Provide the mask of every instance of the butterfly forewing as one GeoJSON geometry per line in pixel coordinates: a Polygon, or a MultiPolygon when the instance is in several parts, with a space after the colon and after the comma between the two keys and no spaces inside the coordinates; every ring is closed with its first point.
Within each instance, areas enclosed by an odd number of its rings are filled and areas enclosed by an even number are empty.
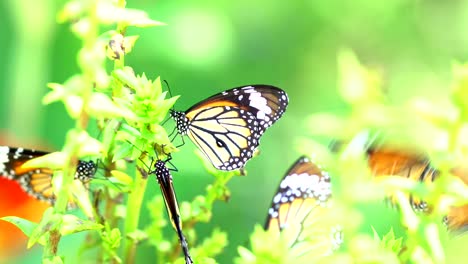
{"type": "Polygon", "coordinates": [[[341,233],[336,236],[336,232],[340,232],[338,227],[329,221],[331,190],[331,184],[329,175],[305,157],[301,157],[291,168],[281,182],[277,192],[273,199],[266,223],[266,229],[282,235],[290,247],[290,251],[297,259],[304,257],[308,259],[315,259],[329,254],[338,247],[341,242],[341,233]]]}
{"type": "Polygon", "coordinates": [[[213,164],[217,168],[223,170],[232,170],[244,167],[245,163],[251,158],[259,144],[259,140],[265,130],[282,116],[288,104],[288,98],[285,92],[277,87],[266,85],[251,85],[228,90],[215,95],[193,106],[184,112],[172,111],[171,116],[176,120],[178,132],[182,135],[188,135],[189,137],[213,164]]]}

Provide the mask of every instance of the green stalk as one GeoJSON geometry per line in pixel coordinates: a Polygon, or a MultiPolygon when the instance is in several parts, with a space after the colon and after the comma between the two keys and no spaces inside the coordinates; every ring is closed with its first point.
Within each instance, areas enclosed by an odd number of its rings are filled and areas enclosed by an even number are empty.
{"type": "MultiPolygon", "coordinates": [[[[125,223],[125,236],[137,230],[138,226],[141,208],[143,199],[147,184],[147,177],[143,176],[139,168],[145,167],[142,160],[137,160],[136,176],[135,178],[133,187],[128,197],[127,204],[127,215],[125,223]]],[[[130,239],[126,239],[124,243],[125,243],[125,247],[124,258],[125,263],[134,263],[137,243],[138,242],[130,239]]]]}
{"type": "MultiPolygon", "coordinates": [[[[49,232],[49,238],[44,247],[44,251],[43,260],[50,259],[57,256],[58,243],[60,242],[61,236],[59,229],[60,227],[61,218],[65,213],[67,208],[69,196],[69,192],[70,187],[73,182],[78,161],[78,157],[77,153],[81,143],[76,139],[80,137],[81,133],[85,132],[88,124],[89,116],[83,108],[75,124],[75,128],[70,130],[67,134],[65,144],[63,150],[67,155],[67,161],[63,170],[62,180],[62,184],[57,194],[57,199],[53,209],[58,216],[53,219],[59,223],[55,223],[49,232]]],[[[98,36],[98,24],[99,22],[96,16],[96,3],[91,3],[88,7],[90,21],[90,28],[87,35],[82,39],[83,43],[83,47],[80,53],[91,52],[98,36]]],[[[83,105],[86,105],[89,98],[93,90],[93,85],[96,79],[94,69],[89,69],[85,67],[82,67],[82,71],[85,78],[85,84],[82,88],[83,105]]],[[[87,64],[79,64],[81,66],[87,64]]]]}

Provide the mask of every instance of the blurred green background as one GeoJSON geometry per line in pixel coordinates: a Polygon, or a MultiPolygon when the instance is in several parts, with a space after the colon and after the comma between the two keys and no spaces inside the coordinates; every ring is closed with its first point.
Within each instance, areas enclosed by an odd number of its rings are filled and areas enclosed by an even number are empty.
{"type": "MultiPolygon", "coordinates": [[[[126,58],[126,64],[134,68],[137,74],[144,73],[151,78],[159,76],[169,82],[173,94],[182,94],[175,107],[184,110],[193,104],[217,92],[240,85],[263,83],[281,87],[289,94],[290,104],[284,117],[265,134],[261,141],[261,155],[249,162],[247,166],[248,176],[234,178],[229,185],[233,194],[228,204],[217,202],[211,224],[199,224],[200,238],[217,226],[228,232],[229,247],[219,259],[219,263],[230,263],[238,245],[246,245],[255,224],[264,222],[272,196],[283,174],[301,153],[296,152],[297,139],[308,134],[303,120],[312,114],[320,111],[345,112],[347,107],[337,94],[337,76],[336,53],[343,46],[354,50],[363,63],[381,71],[390,100],[394,103],[404,103],[412,96],[422,94],[430,98],[445,95],[451,81],[451,65],[454,60],[465,61],[468,57],[468,1],[409,0],[297,1],[246,0],[228,1],[134,0],[127,3],[127,7],[145,10],[153,19],[167,23],[167,26],[144,29],[130,29],[128,35],[141,35],[134,49],[126,58]]],[[[64,139],[64,133],[73,125],[60,103],[44,107],[41,103],[42,96],[47,92],[46,83],[64,81],[77,71],[76,54],[80,44],[70,32],[67,24],[55,24],[55,14],[66,1],[29,0],[0,2],[0,48],[1,52],[0,75],[0,135],[7,144],[25,147],[39,147],[52,150],[60,149],[64,139]]],[[[190,200],[197,194],[203,193],[206,186],[213,180],[193,152],[194,146],[189,142],[174,157],[174,163],[180,171],[174,174],[179,201],[190,200]]],[[[26,260],[37,260],[42,252],[38,247],[26,254],[26,260]]],[[[142,247],[137,258],[143,260],[154,254],[148,247],[142,247]]],[[[148,188],[147,199],[160,192],[155,179],[153,186],[148,188]]],[[[62,250],[73,260],[77,250],[65,245],[62,250]]],[[[146,226],[149,218],[143,215],[139,226],[146,226]]],[[[81,235],[74,235],[67,245],[80,242],[72,239],[81,235]]],[[[174,123],[168,122],[166,129],[171,132],[174,123]]]]}

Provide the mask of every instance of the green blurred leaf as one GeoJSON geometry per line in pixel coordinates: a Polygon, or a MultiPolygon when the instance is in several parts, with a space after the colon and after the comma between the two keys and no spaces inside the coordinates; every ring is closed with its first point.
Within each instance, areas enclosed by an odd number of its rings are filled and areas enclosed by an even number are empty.
{"type": "Polygon", "coordinates": [[[102,93],[95,92],[91,96],[86,108],[89,114],[95,117],[100,118],[118,118],[120,117],[133,119],[136,116],[130,110],[117,105],[106,95],[102,93]]]}
{"type": "Polygon", "coordinates": [[[43,259],[42,263],[45,264],[62,264],[64,263],[63,259],[59,256],[54,256],[52,257],[43,259]]]}
{"type": "Polygon", "coordinates": [[[112,72],[112,76],[122,83],[126,86],[135,91],[140,84],[140,80],[136,77],[134,72],[132,68],[130,67],[124,67],[124,69],[117,69],[112,72]]]}
{"type": "Polygon", "coordinates": [[[240,256],[235,259],[233,263],[240,264],[260,264],[275,263],[280,264],[293,263],[297,263],[295,259],[290,257],[289,248],[286,239],[283,239],[274,232],[265,231],[260,225],[256,225],[253,233],[250,238],[251,250],[249,250],[243,247],[238,247],[238,252],[240,256]]]}
{"type": "Polygon", "coordinates": [[[90,221],[81,219],[76,216],[68,214],[62,216],[63,218],[62,224],[61,224],[60,228],[60,232],[62,235],[66,235],[84,231],[91,230],[98,230],[103,228],[103,225],[90,221]]]}
{"type": "Polygon", "coordinates": [[[119,229],[118,228],[114,228],[109,231],[104,231],[101,233],[101,237],[107,248],[116,249],[120,246],[121,238],[121,234],[119,229]]]}
{"type": "Polygon", "coordinates": [[[54,213],[54,209],[52,208],[47,208],[44,213],[42,218],[40,222],[32,231],[29,236],[29,239],[27,244],[27,248],[31,248],[33,245],[39,241],[45,241],[45,239],[44,235],[48,232],[55,229],[61,225],[62,220],[61,216],[54,213]]]}
{"type": "Polygon", "coordinates": [[[339,90],[342,97],[350,104],[356,106],[360,106],[374,103],[382,101],[383,97],[380,85],[380,79],[378,75],[365,68],[361,65],[354,52],[348,49],[341,49],[338,54],[338,62],[340,79],[339,90]]]}
{"type": "Polygon", "coordinates": [[[126,235],[127,237],[128,238],[135,241],[136,244],[140,243],[140,242],[145,240],[149,238],[148,237],[147,233],[141,230],[137,230],[133,232],[126,235]]]}
{"type": "MultiPolygon", "coordinates": [[[[0,218],[0,219],[4,221],[8,222],[14,225],[20,229],[25,235],[29,237],[32,233],[34,229],[38,226],[38,224],[30,221],[29,220],[14,216],[7,216],[0,218]]],[[[44,245],[45,243],[45,238],[41,237],[38,242],[39,244],[44,245]]]]}

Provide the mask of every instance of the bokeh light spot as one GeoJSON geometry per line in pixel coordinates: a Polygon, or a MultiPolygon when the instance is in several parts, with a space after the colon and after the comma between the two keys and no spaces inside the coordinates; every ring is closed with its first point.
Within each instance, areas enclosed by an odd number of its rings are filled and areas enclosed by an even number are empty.
{"type": "Polygon", "coordinates": [[[206,66],[219,63],[226,60],[229,56],[233,47],[233,33],[232,26],[228,19],[216,13],[205,10],[193,9],[187,9],[175,15],[175,20],[169,25],[174,27],[173,32],[173,39],[175,43],[173,51],[179,61],[186,63],[204,65],[206,66]]]}

